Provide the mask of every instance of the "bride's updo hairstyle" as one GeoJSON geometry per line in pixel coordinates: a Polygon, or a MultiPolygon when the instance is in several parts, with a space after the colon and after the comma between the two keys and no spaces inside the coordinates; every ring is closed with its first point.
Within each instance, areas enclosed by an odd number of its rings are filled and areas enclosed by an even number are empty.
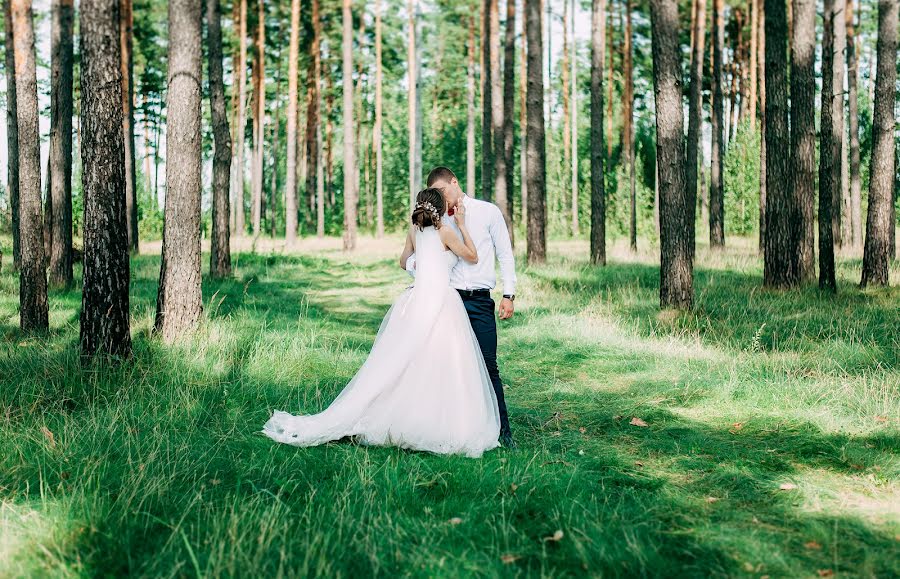
{"type": "Polygon", "coordinates": [[[441,225],[441,216],[445,207],[445,202],[442,194],[437,188],[426,188],[418,193],[411,218],[412,223],[420,230],[430,226],[440,229],[441,225]]]}

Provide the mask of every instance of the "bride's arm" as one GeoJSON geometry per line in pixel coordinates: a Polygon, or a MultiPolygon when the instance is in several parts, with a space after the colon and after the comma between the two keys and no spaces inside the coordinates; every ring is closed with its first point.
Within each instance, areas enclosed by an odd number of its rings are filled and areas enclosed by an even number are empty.
{"type": "Polygon", "coordinates": [[[450,227],[442,227],[439,231],[440,238],[447,247],[451,251],[463,259],[473,264],[478,264],[478,256],[476,248],[464,223],[457,222],[458,227],[463,237],[462,241],[450,227]]]}
{"type": "Polygon", "coordinates": [[[414,226],[410,228],[407,236],[405,246],[399,261],[400,268],[406,270],[409,257],[415,253],[415,245],[414,226]]]}

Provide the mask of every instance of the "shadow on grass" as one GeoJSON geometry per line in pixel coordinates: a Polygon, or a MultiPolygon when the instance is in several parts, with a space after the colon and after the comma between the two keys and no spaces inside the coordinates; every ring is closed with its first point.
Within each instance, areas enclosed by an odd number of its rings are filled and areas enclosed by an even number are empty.
{"type": "MultiPolygon", "coordinates": [[[[848,475],[870,475],[891,460],[900,441],[895,435],[856,437],[823,433],[810,423],[762,419],[739,428],[711,427],[660,408],[608,393],[543,395],[543,405],[525,396],[511,413],[521,450],[491,452],[480,461],[340,443],[305,450],[277,445],[255,433],[281,393],[273,388],[239,388],[248,381],[243,365],[250,345],[239,343],[222,372],[200,371],[169,350],[138,339],[131,366],[81,368],[66,350],[58,350],[42,362],[68,379],[42,385],[44,405],[35,407],[34,391],[0,393],[4,408],[19,407],[3,429],[20,437],[16,453],[1,453],[2,499],[18,503],[34,500],[37,487],[46,501],[74,504],[71,515],[86,525],[60,556],[68,563],[80,562],[90,574],[155,574],[197,568],[222,573],[220,547],[254,552],[234,572],[273,573],[323,559],[344,575],[403,574],[415,568],[429,575],[474,565],[483,573],[494,574],[727,576],[749,573],[783,576],[823,569],[859,576],[898,574],[896,537],[858,518],[813,508],[804,500],[804,471],[821,469],[848,475]],[[21,437],[23,429],[35,431],[43,424],[60,438],[52,445],[41,435],[21,437]],[[435,567],[424,553],[439,553],[450,567],[435,567]],[[266,527],[283,524],[285,531],[263,541],[266,527]],[[466,523],[447,531],[445,521],[458,514],[466,523]],[[629,425],[631,415],[643,417],[648,427],[629,425]],[[794,481],[799,489],[781,492],[779,483],[794,481]],[[547,541],[558,528],[566,532],[563,541],[547,541]],[[393,538],[399,537],[407,554],[398,556],[393,538]],[[244,512],[240,530],[228,522],[244,512]],[[507,567],[500,558],[510,552],[514,557],[507,567]]],[[[6,359],[2,366],[20,367],[24,353],[6,359]]]]}

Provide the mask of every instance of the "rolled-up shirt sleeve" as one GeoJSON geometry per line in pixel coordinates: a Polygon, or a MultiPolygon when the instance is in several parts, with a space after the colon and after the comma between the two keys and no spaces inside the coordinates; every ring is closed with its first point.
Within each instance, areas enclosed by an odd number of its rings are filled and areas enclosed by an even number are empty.
{"type": "Polygon", "coordinates": [[[508,229],[504,218],[499,208],[497,208],[491,221],[490,230],[494,245],[496,256],[500,266],[504,295],[510,295],[515,294],[517,278],[515,271],[515,258],[508,229]]]}

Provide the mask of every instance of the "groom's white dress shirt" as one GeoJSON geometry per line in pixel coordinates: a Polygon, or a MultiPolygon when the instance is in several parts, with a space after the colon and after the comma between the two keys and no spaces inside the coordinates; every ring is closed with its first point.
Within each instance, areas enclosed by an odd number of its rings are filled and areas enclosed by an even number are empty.
{"type": "MultiPolygon", "coordinates": [[[[500,209],[492,203],[472,198],[467,195],[462,198],[466,209],[466,226],[478,253],[478,264],[473,264],[460,259],[450,273],[450,285],[457,290],[495,289],[497,283],[495,260],[499,261],[504,295],[515,294],[516,285],[515,260],[508,229],[500,209]]],[[[444,213],[442,224],[453,228],[462,239],[455,218],[444,213]]],[[[406,268],[414,276],[414,253],[407,261],[406,268]]]]}

